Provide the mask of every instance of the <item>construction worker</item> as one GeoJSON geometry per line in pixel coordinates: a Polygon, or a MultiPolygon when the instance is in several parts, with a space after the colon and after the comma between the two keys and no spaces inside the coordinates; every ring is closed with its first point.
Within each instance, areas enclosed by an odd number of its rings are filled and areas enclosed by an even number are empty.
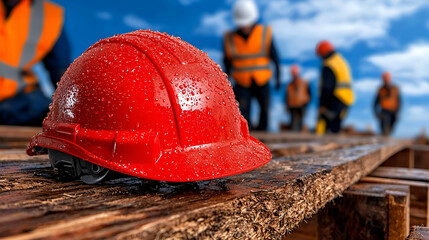
{"type": "Polygon", "coordinates": [[[334,133],[338,133],[341,127],[341,123],[347,114],[347,110],[354,103],[354,97],[351,86],[352,78],[348,64],[344,58],[337,52],[335,50],[334,46],[328,41],[324,40],[324,41],[319,42],[316,48],[316,53],[322,60],[322,66],[320,82],[320,96],[318,122],[316,127],[316,131],[318,134],[322,134],[326,132],[334,133]]]}
{"type": "Polygon", "coordinates": [[[257,99],[261,109],[259,123],[255,130],[266,130],[268,123],[268,113],[270,98],[269,85],[268,83],[272,74],[269,65],[271,59],[273,61],[276,69],[277,91],[280,87],[279,68],[279,62],[277,53],[272,40],[272,32],[271,27],[256,23],[259,15],[256,4],[250,0],[238,0],[234,6],[233,11],[234,21],[238,28],[236,31],[226,33],[224,39],[224,60],[225,72],[233,78],[235,82],[234,91],[236,99],[239,103],[239,107],[242,114],[247,121],[250,129],[255,129],[251,126],[250,119],[250,106],[253,96],[257,99]]]}
{"type": "Polygon", "coordinates": [[[311,99],[311,94],[309,84],[308,82],[303,80],[299,75],[299,67],[296,65],[292,65],[291,68],[292,81],[288,84],[286,94],[286,102],[287,108],[290,113],[291,117],[291,122],[290,126],[291,130],[295,132],[299,132],[302,130],[303,122],[304,117],[307,105],[311,99]]]}
{"type": "Polygon", "coordinates": [[[374,105],[374,110],[377,117],[380,121],[381,128],[383,135],[388,136],[391,134],[394,125],[397,119],[397,116],[400,109],[400,95],[398,87],[394,86],[391,82],[391,75],[389,72],[385,72],[381,75],[384,85],[379,89],[374,105]]]}
{"type": "Polygon", "coordinates": [[[38,79],[32,69],[35,64],[42,62],[49,74],[51,80],[55,86],[68,66],[70,57],[70,50],[69,43],[63,31],[64,13],[63,9],[56,4],[42,0],[0,0],[0,125],[41,125],[42,121],[48,110],[50,99],[44,95],[40,88],[38,79]]]}

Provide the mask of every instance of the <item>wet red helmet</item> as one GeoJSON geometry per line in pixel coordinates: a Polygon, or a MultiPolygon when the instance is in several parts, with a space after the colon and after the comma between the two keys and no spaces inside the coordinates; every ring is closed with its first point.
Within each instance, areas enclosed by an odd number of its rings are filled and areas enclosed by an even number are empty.
{"type": "Polygon", "coordinates": [[[316,47],[316,54],[321,57],[323,57],[335,50],[334,46],[328,41],[327,40],[323,40],[319,42],[316,47]]]}
{"type": "MultiPolygon", "coordinates": [[[[271,155],[268,149],[260,142],[250,136],[246,121],[240,114],[230,83],[217,64],[204,53],[180,39],[156,32],[141,30],[101,40],[93,45],[71,64],[61,80],[50,107],[50,111],[43,124],[43,131],[32,138],[27,151],[29,155],[43,153],[46,148],[52,152],[54,163],[59,164],[68,156],[74,159],[70,165],[85,165],[83,169],[89,169],[96,166],[143,178],[168,181],[192,181],[210,179],[232,175],[260,167],[270,161],[271,155]]],[[[90,173],[101,170],[97,168],[90,173]]]]}

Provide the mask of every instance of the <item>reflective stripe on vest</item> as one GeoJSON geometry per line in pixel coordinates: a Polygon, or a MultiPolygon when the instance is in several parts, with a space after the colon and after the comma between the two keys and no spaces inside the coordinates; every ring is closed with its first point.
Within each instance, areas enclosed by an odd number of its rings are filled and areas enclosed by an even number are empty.
{"type": "Polygon", "coordinates": [[[30,17],[28,35],[21,54],[18,67],[14,67],[0,61],[0,76],[9,79],[14,80],[17,84],[17,93],[22,92],[26,86],[24,79],[24,69],[25,65],[29,63],[34,57],[36,52],[36,46],[40,38],[43,28],[44,13],[43,0],[33,0],[30,12],[30,17]]]}
{"type": "Polygon", "coordinates": [[[347,106],[352,105],[354,101],[354,97],[351,84],[352,84],[352,79],[349,67],[347,63],[340,54],[334,53],[333,55],[323,61],[323,65],[330,68],[334,74],[336,79],[336,83],[334,91],[334,96],[347,106]]]}

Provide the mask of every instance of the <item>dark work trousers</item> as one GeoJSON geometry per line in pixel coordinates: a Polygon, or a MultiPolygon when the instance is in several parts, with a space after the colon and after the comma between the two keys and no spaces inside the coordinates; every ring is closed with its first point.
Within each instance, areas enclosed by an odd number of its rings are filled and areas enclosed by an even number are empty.
{"type": "Polygon", "coordinates": [[[290,113],[291,119],[290,127],[291,131],[298,132],[302,132],[304,113],[305,115],[305,108],[303,107],[299,107],[301,108],[290,108],[288,109],[290,113]]]}
{"type": "Polygon", "coordinates": [[[326,132],[329,133],[333,133],[335,134],[340,132],[341,128],[342,121],[345,116],[347,112],[347,108],[344,108],[339,111],[332,111],[331,109],[331,113],[333,113],[333,115],[328,117],[324,115],[322,115],[322,117],[326,122],[326,132]]]}
{"type": "Polygon", "coordinates": [[[51,101],[49,98],[45,97],[40,89],[37,89],[29,93],[23,93],[11,98],[5,100],[0,103],[0,125],[20,125],[37,126],[41,126],[44,118],[49,110],[48,108],[51,101]]]}
{"type": "Polygon", "coordinates": [[[394,112],[386,110],[382,110],[381,112],[380,121],[382,132],[384,136],[389,136],[393,130],[393,127],[396,121],[397,112],[394,112]]]}
{"type": "Polygon", "coordinates": [[[251,129],[266,131],[268,124],[268,114],[270,97],[269,92],[269,85],[268,83],[263,86],[259,86],[252,80],[252,85],[248,88],[243,87],[237,84],[234,87],[234,92],[237,100],[239,104],[239,108],[243,117],[247,120],[250,131],[251,129]],[[259,123],[257,127],[253,129],[250,119],[250,115],[251,101],[254,96],[257,100],[261,109],[260,114],[259,123]]]}

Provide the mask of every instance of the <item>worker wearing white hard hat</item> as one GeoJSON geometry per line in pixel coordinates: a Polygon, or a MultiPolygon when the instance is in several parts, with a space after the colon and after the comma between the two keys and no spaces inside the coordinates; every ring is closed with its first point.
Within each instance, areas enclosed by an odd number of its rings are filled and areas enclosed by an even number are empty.
{"type": "Polygon", "coordinates": [[[272,75],[269,65],[272,59],[276,69],[276,89],[280,89],[280,81],[279,62],[277,53],[272,40],[272,32],[271,27],[258,24],[259,13],[255,2],[251,0],[238,0],[233,7],[233,19],[238,28],[235,31],[227,32],[224,38],[224,64],[226,73],[231,76],[235,82],[234,91],[242,114],[247,120],[250,129],[267,130],[268,124],[268,113],[270,96],[269,89],[269,81],[272,75]],[[250,105],[252,98],[256,98],[260,106],[260,116],[259,123],[255,128],[251,125],[250,118],[250,105]]]}

